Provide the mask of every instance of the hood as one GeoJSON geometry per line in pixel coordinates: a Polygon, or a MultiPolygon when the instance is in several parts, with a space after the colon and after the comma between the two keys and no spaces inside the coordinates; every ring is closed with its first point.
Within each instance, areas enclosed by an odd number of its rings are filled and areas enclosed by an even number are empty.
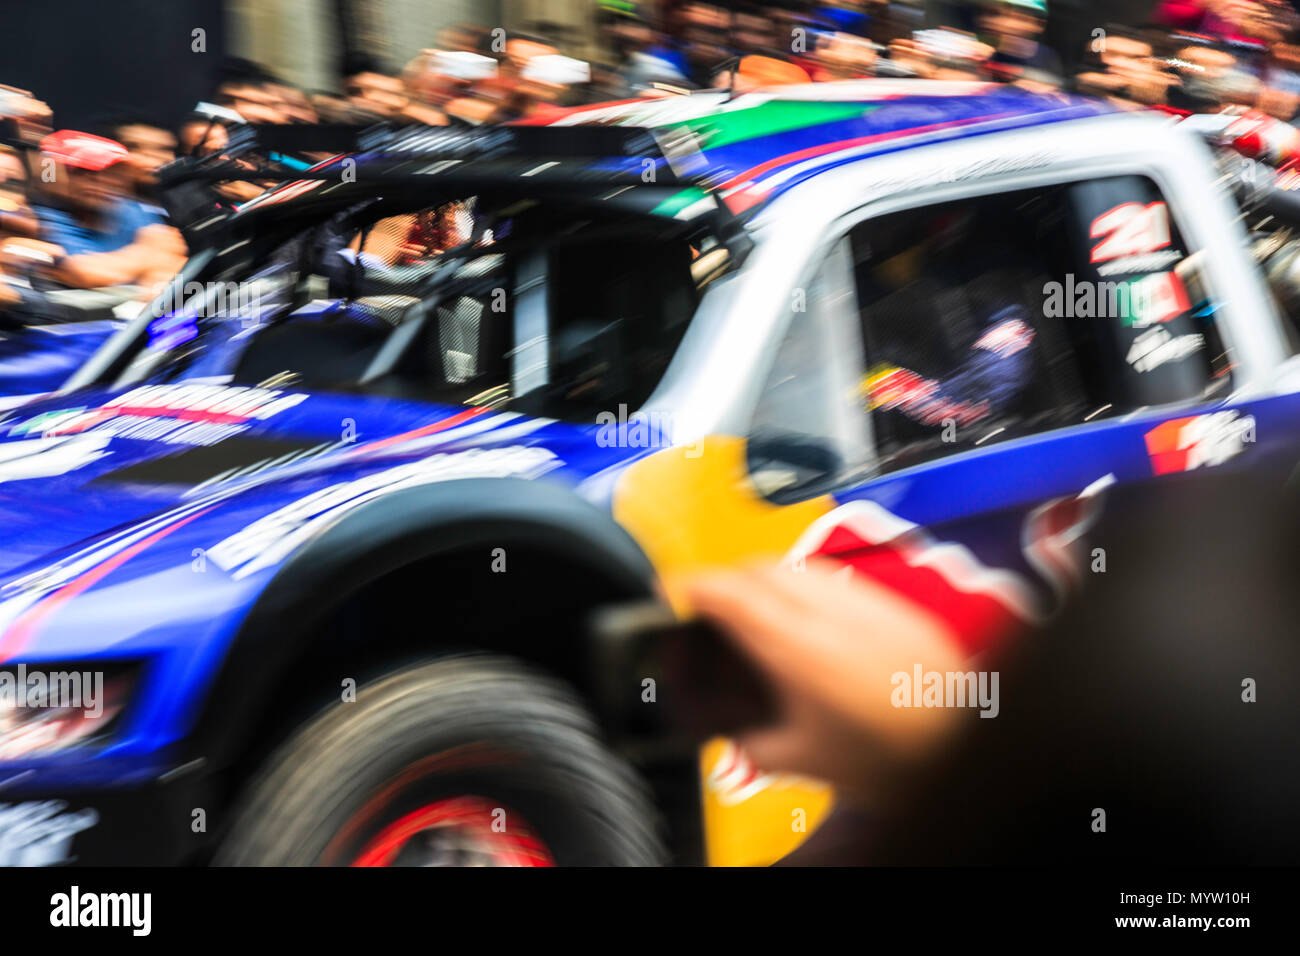
{"type": "Polygon", "coordinates": [[[462,477],[551,477],[574,484],[631,456],[628,451],[596,440],[597,428],[475,408],[430,405],[375,397],[205,384],[184,384],[79,393],[25,405],[0,417],[0,579],[33,573],[91,546],[170,516],[203,511],[207,524],[238,530],[266,515],[305,507],[304,500],[321,506],[379,494],[387,488],[462,477]]]}

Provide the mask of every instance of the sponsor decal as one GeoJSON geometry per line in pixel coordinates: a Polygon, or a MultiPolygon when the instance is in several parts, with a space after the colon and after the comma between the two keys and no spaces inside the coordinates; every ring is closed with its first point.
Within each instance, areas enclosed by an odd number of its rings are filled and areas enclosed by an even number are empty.
{"type": "Polygon", "coordinates": [[[1093,264],[1144,255],[1169,246],[1171,241],[1167,205],[1163,202],[1155,202],[1145,205],[1133,201],[1112,208],[1093,220],[1088,233],[1092,239],[1102,239],[1091,249],[1090,260],[1093,264]]]}
{"type": "Polygon", "coordinates": [[[923,377],[907,369],[896,367],[887,367],[868,374],[860,386],[868,401],[868,406],[874,410],[899,410],[924,424],[936,425],[948,418],[963,426],[976,421],[988,414],[989,406],[985,401],[971,403],[943,397],[940,393],[940,383],[923,377]]]}
{"type": "Polygon", "coordinates": [[[547,449],[529,445],[490,449],[472,449],[457,453],[437,454],[319,490],[260,519],[223,540],[207,551],[207,558],[237,580],[278,563],[298,547],[354,509],[385,494],[432,483],[470,477],[536,477],[561,466],[561,460],[547,449]]]}
{"type": "Polygon", "coordinates": [[[1273,181],[1274,188],[1286,191],[1295,191],[1300,188],[1300,172],[1293,161],[1280,168],[1273,181]]]}
{"type": "Polygon", "coordinates": [[[1190,310],[1191,306],[1184,283],[1176,272],[1163,272],[1151,274],[1134,280],[1128,285],[1130,301],[1134,306],[1124,318],[1126,325],[1138,328],[1165,322],[1190,310]]]}
{"type": "Polygon", "coordinates": [[[733,806],[742,803],[771,786],[778,779],[772,775],[761,772],[734,741],[726,741],[725,745],[706,775],[706,786],[722,806],[733,806]]]}
{"type": "Polygon", "coordinates": [[[44,413],[10,427],[9,435],[38,434],[48,438],[94,432],[116,437],[194,445],[210,445],[245,430],[253,423],[268,419],[299,404],[308,397],[306,393],[294,393],[262,388],[201,384],[145,386],[135,389],[98,407],[82,407],[44,413]]]}
{"type": "Polygon", "coordinates": [[[1157,475],[1188,471],[1202,467],[1218,465],[1241,453],[1245,445],[1255,441],[1255,420],[1253,416],[1240,414],[1234,410],[1168,420],[1145,433],[1145,441],[1153,472],[1157,475]]]}
{"type": "Polygon", "coordinates": [[[79,406],[74,408],[54,410],[41,413],[28,420],[12,425],[9,430],[8,434],[15,437],[25,435],[42,435],[55,426],[86,411],[86,406],[79,406]]]}
{"type": "MultiPolygon", "coordinates": [[[[32,607],[43,596],[55,591],[66,595],[65,586],[83,589],[143,549],[210,511],[215,505],[253,486],[291,476],[312,473],[318,466],[316,459],[288,464],[273,471],[258,472],[244,478],[234,477],[183,505],[113,533],[67,557],[0,586],[0,661],[13,652],[10,640],[10,625],[20,627],[38,607],[32,607]]],[[[467,425],[482,409],[472,409],[421,428],[364,445],[350,447],[343,453],[348,457],[364,454],[409,453],[426,450],[436,444],[495,429],[502,440],[515,440],[545,425],[548,420],[526,420],[517,424],[518,415],[493,415],[467,425]]]]}
{"type": "Polygon", "coordinates": [[[895,514],[874,501],[864,499],[845,503],[813,523],[789,553],[790,560],[818,554],[836,559],[924,607],[945,621],[964,644],[974,649],[1019,623],[1040,620],[1046,612],[1043,603],[1027,577],[1010,569],[990,567],[964,544],[934,538],[925,528],[895,514]]]}
{"type": "Polygon", "coordinates": [[[105,434],[90,434],[60,437],[47,437],[0,443],[0,483],[28,479],[53,477],[77,470],[109,454],[105,447],[112,436],[105,434]]]}
{"type": "Polygon", "coordinates": [[[1117,482],[1114,473],[1108,473],[1092,483],[1076,495],[1059,497],[1046,502],[1030,512],[1023,523],[1021,534],[1021,550],[1029,564],[1050,586],[1059,604],[1080,587],[1087,562],[1086,535],[1101,513],[1106,489],[1117,482]]]}
{"type": "Polygon", "coordinates": [[[1183,251],[1170,249],[1097,264],[1097,271],[1100,276],[1107,276],[1119,274],[1149,273],[1166,270],[1185,259],[1183,251]]]}
{"type": "Polygon", "coordinates": [[[1033,330],[1024,322],[1018,319],[1012,319],[1000,323],[987,331],[974,343],[974,348],[991,351],[1002,357],[1010,356],[1029,346],[1034,336],[1033,330]]]}
{"type": "Polygon", "coordinates": [[[73,859],[70,853],[71,845],[74,836],[93,827],[100,818],[94,808],[65,813],[67,804],[60,800],[52,800],[9,804],[0,803],[0,866],[49,866],[69,862],[73,859]]]}
{"type": "Polygon", "coordinates": [[[1035,574],[989,565],[962,543],[935,538],[922,526],[896,515],[876,502],[864,499],[843,504],[813,523],[786,556],[793,562],[815,554],[831,557],[926,608],[949,625],[964,650],[975,653],[1003,635],[1023,625],[1044,620],[1079,583],[1085,562],[1084,537],[1099,513],[1105,489],[1116,480],[1107,474],[1076,495],[1061,496],[1039,505],[1027,515],[1021,529],[1020,548],[1028,564],[1050,590],[1051,601],[1036,584],[1035,574]]]}
{"type": "Polygon", "coordinates": [[[1126,355],[1126,362],[1140,373],[1146,373],[1171,361],[1180,360],[1203,349],[1205,344],[1203,335],[1195,333],[1173,336],[1162,326],[1156,326],[1136,336],[1126,355]]]}
{"type": "Polygon", "coordinates": [[[935,183],[951,183],[982,178],[990,176],[1042,168],[1056,161],[1058,157],[1051,152],[1039,152],[1021,156],[984,159],[973,162],[943,167],[938,170],[927,169],[923,172],[878,178],[862,186],[864,194],[884,193],[891,194],[904,192],[935,183]]]}
{"type": "Polygon", "coordinates": [[[4,585],[3,592],[15,594],[12,598],[0,602],[0,661],[7,660],[26,647],[49,614],[95,585],[137,554],[210,511],[194,509],[179,519],[168,518],[160,527],[146,523],[143,530],[135,529],[123,538],[103,547],[80,553],[67,562],[51,565],[4,585]]]}

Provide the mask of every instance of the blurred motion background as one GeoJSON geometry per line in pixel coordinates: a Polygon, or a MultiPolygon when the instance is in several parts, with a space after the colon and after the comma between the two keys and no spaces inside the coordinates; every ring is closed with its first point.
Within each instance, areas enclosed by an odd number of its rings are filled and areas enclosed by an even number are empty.
{"type": "MultiPolygon", "coordinates": [[[[758,53],[795,62],[814,77],[871,74],[873,59],[891,60],[901,67],[911,32],[943,26],[966,31],[988,30],[980,18],[997,5],[979,2],[850,0],[728,2],[722,7],[679,0],[322,0],[119,0],[110,4],[87,0],[37,4],[12,1],[5,5],[6,37],[2,82],[28,90],[53,107],[59,127],[85,128],[106,114],[128,110],[171,129],[195,102],[210,98],[233,57],[249,61],[316,100],[348,90],[348,77],[363,73],[384,92],[435,105],[452,89],[469,85],[464,78],[441,74],[428,51],[484,53],[497,59],[508,51],[493,47],[494,30],[543,43],[517,54],[561,54],[590,64],[590,79],[554,93],[556,98],[585,100],[627,92],[625,85],[652,79],[707,86],[700,63],[714,67],[732,53],[758,53]],[[813,39],[802,53],[790,50],[788,30],[802,25],[813,39]]],[[[1139,27],[1150,22],[1196,29],[1208,18],[1222,23],[1269,8],[1266,3],[1053,0],[1003,4],[1042,19],[1042,39],[1070,74],[1083,64],[1092,30],[1107,23],[1139,27]]],[[[562,79],[562,63],[552,63],[550,79],[562,79]]],[[[453,73],[474,74],[475,66],[462,63],[453,73]]],[[[482,115],[469,108],[463,118],[474,121],[482,115]]]]}

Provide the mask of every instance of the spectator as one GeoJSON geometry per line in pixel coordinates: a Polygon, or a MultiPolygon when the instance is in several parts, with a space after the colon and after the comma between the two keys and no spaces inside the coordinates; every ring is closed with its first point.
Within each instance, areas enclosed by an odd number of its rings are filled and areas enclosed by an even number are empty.
{"type": "Polygon", "coordinates": [[[1038,76],[1062,77],[1063,72],[1060,59],[1052,50],[1040,41],[1044,28],[1045,4],[1040,0],[994,0],[988,7],[981,18],[981,28],[989,37],[994,48],[990,61],[993,67],[1008,79],[1015,79],[1028,71],[1038,76]]]}
{"type": "Polygon", "coordinates": [[[110,127],[110,136],[126,148],[127,156],[123,163],[128,179],[129,196],[134,200],[156,208],[158,204],[157,187],[157,170],[176,159],[177,137],[168,130],[140,119],[120,120],[110,127]]]}
{"type": "Polygon", "coordinates": [[[1279,43],[1270,50],[1270,63],[1263,79],[1263,87],[1260,92],[1258,108],[1269,115],[1288,122],[1293,122],[1300,108],[1300,47],[1279,43]]]}
{"type": "Polygon", "coordinates": [[[281,111],[290,122],[311,124],[319,122],[320,118],[315,108],[305,92],[297,87],[279,80],[277,80],[267,85],[268,91],[279,98],[281,111]]]}
{"type": "Polygon", "coordinates": [[[118,142],[69,129],[49,134],[41,143],[43,167],[54,169],[53,182],[46,184],[45,203],[34,209],[40,222],[41,238],[57,248],[47,274],[64,285],[85,288],[119,285],[149,285],[173,275],[185,257],[185,243],[177,231],[164,223],[162,215],[128,199],[127,149],[118,142]]]}
{"type": "Polygon", "coordinates": [[[212,101],[216,104],[234,110],[246,121],[252,123],[280,124],[289,122],[290,118],[283,108],[278,95],[267,85],[242,80],[222,83],[212,101]]]}
{"type": "MultiPolygon", "coordinates": [[[[36,237],[38,223],[26,200],[26,168],[18,154],[10,147],[0,147],[0,243],[14,236],[29,238],[36,237]]],[[[0,267],[0,310],[7,310],[20,302],[22,297],[21,291],[6,280],[5,272],[0,267]]]]}
{"type": "Polygon", "coordinates": [[[349,65],[351,72],[344,79],[345,94],[356,121],[396,120],[431,125],[446,125],[446,116],[437,109],[419,102],[419,87],[410,87],[400,78],[383,73],[374,61],[355,59],[349,65]]]}
{"type": "Polygon", "coordinates": [[[911,41],[897,41],[895,48],[899,54],[905,53],[911,67],[919,76],[931,79],[949,81],[984,81],[986,66],[993,52],[993,48],[969,34],[947,29],[919,31],[911,41]]]}
{"type": "Polygon", "coordinates": [[[681,86],[689,83],[683,69],[675,62],[678,58],[654,53],[656,35],[647,22],[633,11],[613,10],[603,12],[598,22],[602,43],[613,55],[612,71],[620,78],[622,86],[608,91],[611,98],[621,98],[629,93],[645,89],[655,82],[681,86]]]}
{"type": "Polygon", "coordinates": [[[887,3],[862,4],[844,0],[834,1],[829,3],[818,5],[813,12],[816,19],[828,25],[832,31],[865,38],[870,30],[873,19],[880,11],[868,9],[868,7],[880,8],[887,7],[887,3]]]}
{"type": "MultiPolygon", "coordinates": [[[[547,67],[553,62],[569,60],[559,56],[556,48],[535,37],[516,36],[508,40],[495,77],[483,81],[476,86],[472,96],[459,98],[449,105],[448,111],[467,122],[506,122],[532,115],[540,109],[562,103],[570,91],[567,77],[555,75],[556,71],[547,67]]],[[[567,61],[574,64],[580,61],[567,61]]]]}
{"type": "Polygon", "coordinates": [[[349,101],[346,97],[330,91],[318,90],[307,93],[309,103],[321,122],[331,123],[348,122],[352,113],[352,109],[349,101]]]}
{"type": "Polygon", "coordinates": [[[229,138],[225,124],[207,115],[195,112],[185,117],[178,126],[177,138],[180,155],[201,157],[220,152],[226,148],[229,138]]]}
{"type": "MultiPolygon", "coordinates": [[[[1074,81],[1081,92],[1110,98],[1123,105],[1154,105],[1166,103],[1171,90],[1178,87],[1177,78],[1165,70],[1163,64],[1155,59],[1151,42],[1131,32],[1111,26],[1107,28],[1106,43],[1094,69],[1083,72],[1074,81]]],[[[1188,61],[1199,76],[1204,70],[1199,64],[1188,61]]]]}
{"type": "Polygon", "coordinates": [[[847,80],[868,77],[873,74],[877,55],[875,45],[863,38],[848,33],[833,33],[822,36],[816,48],[813,80],[820,81],[847,80]]]}
{"type": "MultiPolygon", "coordinates": [[[[188,243],[194,240],[194,226],[219,213],[233,209],[239,203],[247,201],[263,191],[263,187],[253,182],[237,181],[214,183],[198,180],[191,180],[168,187],[159,197],[171,223],[179,229],[188,243]]],[[[201,157],[221,153],[228,145],[229,135],[225,124],[208,115],[193,112],[180,123],[177,137],[181,155],[201,157]]]]}
{"type": "Polygon", "coordinates": [[[273,74],[251,61],[235,58],[228,58],[223,65],[220,78],[211,100],[217,105],[233,110],[246,122],[257,123],[286,123],[292,120],[276,88],[280,82],[273,74]]]}
{"type": "Polygon", "coordinates": [[[746,5],[736,9],[732,22],[730,41],[737,54],[780,58],[792,55],[790,37],[778,35],[780,24],[769,11],[757,5],[746,5]]]}
{"type": "Polygon", "coordinates": [[[39,223],[27,200],[27,169],[20,155],[10,147],[0,147],[0,239],[10,236],[36,237],[39,229],[39,223]]]}
{"type": "Polygon", "coordinates": [[[725,8],[708,3],[692,2],[682,8],[679,19],[681,41],[677,44],[651,50],[652,54],[667,58],[677,66],[692,84],[698,87],[711,87],[715,77],[734,55],[731,45],[731,13],[725,8]]]}
{"type": "Polygon", "coordinates": [[[0,83],[0,121],[7,121],[12,124],[15,141],[26,145],[34,145],[51,130],[52,113],[48,105],[35,97],[28,91],[0,83]]]}

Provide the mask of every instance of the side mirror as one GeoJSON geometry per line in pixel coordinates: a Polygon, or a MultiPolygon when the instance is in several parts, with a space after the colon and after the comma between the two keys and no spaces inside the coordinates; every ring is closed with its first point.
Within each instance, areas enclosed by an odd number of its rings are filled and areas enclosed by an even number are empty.
{"type": "Polygon", "coordinates": [[[785,503],[813,495],[828,487],[841,469],[840,455],[817,438],[786,434],[760,434],[751,437],[746,447],[751,479],[763,496],[778,503],[785,503]]]}

